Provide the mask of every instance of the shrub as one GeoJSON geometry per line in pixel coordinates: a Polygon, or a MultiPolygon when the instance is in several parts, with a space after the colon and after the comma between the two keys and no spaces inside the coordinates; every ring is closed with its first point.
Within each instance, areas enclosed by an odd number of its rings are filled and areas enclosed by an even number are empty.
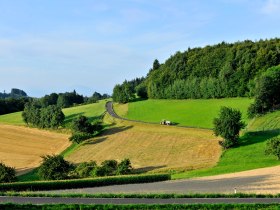
{"type": "Polygon", "coordinates": [[[15,169],[11,167],[7,166],[3,163],[0,163],[0,183],[9,182],[17,181],[16,180],[15,169]]]}
{"type": "Polygon", "coordinates": [[[130,174],[132,170],[132,168],[131,163],[129,159],[125,159],[123,160],[118,164],[116,174],[119,175],[130,174]]]}
{"type": "Polygon", "coordinates": [[[80,143],[84,141],[93,137],[93,134],[83,133],[78,132],[73,134],[72,135],[69,139],[71,141],[79,144],[80,143]]]}
{"type": "Polygon", "coordinates": [[[280,136],[278,136],[273,138],[272,138],[267,141],[266,145],[265,154],[268,155],[272,155],[276,156],[279,161],[280,159],[280,136]]]}
{"type": "Polygon", "coordinates": [[[91,171],[93,171],[97,166],[96,162],[95,161],[91,161],[89,162],[84,162],[79,164],[76,168],[74,172],[75,175],[81,178],[83,178],[90,177],[91,175],[91,171]]]}
{"type": "Polygon", "coordinates": [[[97,167],[93,170],[91,174],[93,177],[100,176],[111,176],[116,175],[118,164],[119,163],[115,160],[106,160],[101,163],[101,166],[97,167]]]}
{"type": "Polygon", "coordinates": [[[73,165],[68,162],[69,161],[64,160],[62,156],[58,155],[52,155],[54,156],[49,155],[41,157],[43,158],[43,162],[39,168],[38,173],[39,177],[44,180],[60,180],[69,178],[68,173],[73,169],[73,165]]]}
{"type": "Polygon", "coordinates": [[[88,118],[84,116],[79,116],[79,118],[72,121],[72,128],[73,132],[71,137],[68,139],[71,141],[78,143],[78,144],[84,141],[93,137],[95,132],[101,131],[103,127],[100,121],[96,121],[92,124],[90,123],[88,118]]]}
{"type": "Polygon", "coordinates": [[[72,124],[72,128],[74,132],[83,133],[92,134],[94,132],[94,128],[92,124],[90,123],[88,118],[84,116],[80,115],[82,116],[80,116],[76,119],[73,120],[72,124]]]}

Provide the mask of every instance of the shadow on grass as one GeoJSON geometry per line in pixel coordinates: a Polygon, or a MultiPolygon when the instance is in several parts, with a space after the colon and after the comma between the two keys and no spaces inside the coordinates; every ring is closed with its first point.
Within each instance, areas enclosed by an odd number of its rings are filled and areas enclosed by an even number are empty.
{"type": "Polygon", "coordinates": [[[128,102],[132,103],[137,102],[147,100],[149,99],[141,98],[135,98],[132,100],[128,102]]]}
{"type": "Polygon", "coordinates": [[[280,129],[276,129],[274,130],[264,131],[248,132],[243,135],[240,139],[239,147],[240,146],[245,146],[254,144],[263,142],[269,139],[279,135],[280,133],[280,129]]]}
{"type": "Polygon", "coordinates": [[[17,181],[20,182],[32,181],[36,181],[40,180],[40,179],[37,173],[38,173],[38,168],[35,168],[26,173],[21,175],[17,176],[17,181]]]}
{"type": "Polygon", "coordinates": [[[134,169],[133,173],[138,174],[151,171],[157,169],[163,168],[167,166],[165,165],[161,165],[159,166],[151,166],[145,167],[134,169]]]}
{"type": "Polygon", "coordinates": [[[89,141],[84,142],[83,145],[92,145],[100,143],[106,140],[108,138],[104,137],[100,137],[102,138],[87,140],[89,141]]]}
{"type": "Polygon", "coordinates": [[[97,120],[100,120],[101,116],[101,115],[97,116],[89,117],[88,118],[91,123],[97,120]]]}
{"type": "Polygon", "coordinates": [[[133,128],[133,126],[121,126],[119,127],[115,127],[109,128],[104,131],[103,135],[107,135],[106,136],[115,134],[121,132],[125,131],[129,129],[133,128]]]}
{"type": "Polygon", "coordinates": [[[79,116],[84,114],[86,112],[79,112],[81,113],[72,114],[66,117],[63,123],[65,125],[66,125],[72,122],[72,120],[78,117],[79,116]]]}

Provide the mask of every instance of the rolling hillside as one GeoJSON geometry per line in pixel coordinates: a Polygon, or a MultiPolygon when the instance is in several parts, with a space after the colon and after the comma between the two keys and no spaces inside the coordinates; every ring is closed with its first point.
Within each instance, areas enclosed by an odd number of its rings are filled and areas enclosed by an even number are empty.
{"type": "Polygon", "coordinates": [[[71,154],[67,156],[67,160],[77,163],[85,161],[94,160],[98,162],[108,159],[112,159],[121,160],[125,158],[130,158],[134,168],[145,171],[156,171],[177,170],[181,171],[214,166],[219,159],[222,150],[218,144],[219,138],[214,137],[211,130],[191,129],[136,123],[113,119],[107,114],[104,120],[109,124],[114,124],[104,132],[101,136],[91,139],[80,146],[71,154]]]}
{"type": "Polygon", "coordinates": [[[266,156],[264,153],[266,141],[271,138],[280,135],[280,111],[276,111],[253,119],[250,121],[240,140],[240,146],[236,148],[233,148],[223,153],[220,160],[216,166],[212,168],[208,169],[200,170],[177,174],[173,175],[173,178],[185,178],[201,176],[205,176],[221,174],[243,171],[253,169],[273,166],[280,165],[280,162],[273,156],[266,156]]]}
{"type": "Polygon", "coordinates": [[[154,122],[159,123],[163,119],[171,120],[173,122],[178,123],[178,125],[198,127],[207,128],[213,128],[213,120],[218,114],[221,106],[227,106],[239,109],[242,113],[242,117],[245,122],[248,123],[248,119],[246,113],[249,105],[254,100],[246,98],[229,98],[227,99],[214,99],[178,100],[147,100],[135,102],[123,105],[115,105],[115,110],[119,115],[129,119],[138,120],[149,122],[154,122]]]}
{"type": "MultiPolygon", "coordinates": [[[[15,167],[17,171],[23,173],[39,165],[41,160],[41,156],[49,154],[59,154],[71,145],[68,139],[69,135],[48,131],[32,128],[25,127],[21,117],[21,112],[9,114],[0,116],[0,161],[3,161],[7,165],[15,167]]],[[[99,103],[91,104],[69,108],[63,110],[66,117],[65,122],[65,126],[68,127],[71,120],[81,114],[90,117],[91,121],[97,118],[105,111],[105,101],[100,101],[99,103]]]]}
{"type": "Polygon", "coordinates": [[[41,161],[41,156],[49,154],[58,154],[67,148],[70,144],[68,139],[68,135],[51,132],[32,128],[28,128],[20,126],[6,125],[0,124],[0,161],[1,161],[8,165],[16,168],[17,172],[23,173],[39,165],[41,161]]]}

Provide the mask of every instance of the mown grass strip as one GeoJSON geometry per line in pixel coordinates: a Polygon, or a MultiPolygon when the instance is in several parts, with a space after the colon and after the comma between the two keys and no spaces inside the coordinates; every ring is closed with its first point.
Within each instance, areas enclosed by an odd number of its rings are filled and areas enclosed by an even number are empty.
{"type": "Polygon", "coordinates": [[[13,191],[40,190],[45,190],[66,189],[81,188],[90,187],[94,187],[112,185],[117,185],[135,183],[145,183],[161,181],[170,180],[171,178],[169,174],[152,174],[150,175],[137,175],[123,176],[105,177],[90,179],[80,179],[68,180],[46,181],[24,182],[8,183],[0,184],[0,191],[10,191],[15,190],[13,191]]]}
{"type": "Polygon", "coordinates": [[[269,210],[279,209],[279,204],[133,204],[125,205],[103,204],[94,204],[90,205],[78,204],[46,204],[42,205],[22,204],[16,204],[8,203],[6,204],[0,204],[0,209],[18,209],[29,210],[46,209],[50,210],[55,209],[73,209],[71,210],[77,209],[81,210],[92,209],[104,210],[135,209],[166,209],[171,210],[176,209],[187,209],[192,210],[202,209],[206,210],[211,209],[239,209],[247,210],[252,209],[256,209],[260,210],[265,209],[271,209],[269,210]]]}

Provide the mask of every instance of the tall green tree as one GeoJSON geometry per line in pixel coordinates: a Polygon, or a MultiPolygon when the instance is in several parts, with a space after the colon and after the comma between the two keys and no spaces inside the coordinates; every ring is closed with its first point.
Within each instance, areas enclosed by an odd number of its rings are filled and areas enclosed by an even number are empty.
{"type": "Polygon", "coordinates": [[[220,142],[221,146],[225,149],[235,146],[238,144],[239,134],[240,130],[245,126],[244,122],[241,121],[241,112],[238,110],[232,108],[226,107],[221,107],[220,112],[218,117],[214,119],[213,124],[214,122],[214,134],[217,136],[221,136],[224,140],[220,142]]]}
{"type": "Polygon", "coordinates": [[[248,111],[248,115],[251,117],[255,116],[257,114],[262,114],[270,110],[276,109],[279,108],[280,104],[280,65],[270,68],[265,72],[258,78],[256,80],[255,100],[253,104],[249,107],[248,111]]]}

